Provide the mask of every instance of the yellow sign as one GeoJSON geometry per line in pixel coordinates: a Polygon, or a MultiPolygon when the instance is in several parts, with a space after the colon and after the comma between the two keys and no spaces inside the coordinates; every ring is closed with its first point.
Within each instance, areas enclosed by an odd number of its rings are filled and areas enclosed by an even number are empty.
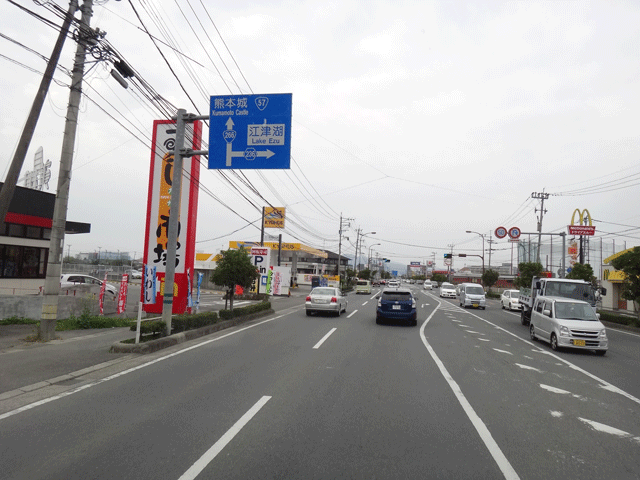
{"type": "Polygon", "coordinates": [[[588,225],[592,227],[592,219],[588,210],[586,209],[580,211],[580,209],[575,209],[572,216],[571,221],[571,225],[576,225],[575,220],[576,212],[578,215],[578,221],[577,225],[587,225],[584,221],[584,220],[588,220],[588,225]]]}
{"type": "Polygon", "coordinates": [[[279,228],[283,229],[285,220],[285,207],[264,207],[264,215],[263,222],[264,228],[279,228]]]}
{"type": "Polygon", "coordinates": [[[613,260],[624,254],[633,250],[634,248],[635,247],[631,247],[631,248],[624,250],[608,257],[603,260],[603,264],[608,264],[613,260]]]}
{"type": "Polygon", "coordinates": [[[605,269],[603,272],[603,280],[605,280],[609,281],[613,283],[620,283],[624,281],[626,277],[625,273],[622,271],[616,271],[618,270],[610,271],[609,269],[605,269]]]}
{"type": "MultiPolygon", "coordinates": [[[[312,254],[313,255],[322,258],[328,258],[328,254],[326,252],[298,243],[288,243],[282,242],[281,247],[282,251],[299,251],[312,254]]],[[[243,246],[247,251],[252,247],[260,246],[260,242],[247,242],[229,241],[229,249],[238,249],[243,246]]],[[[278,251],[278,242],[264,242],[264,247],[268,247],[273,251],[278,251]]]]}

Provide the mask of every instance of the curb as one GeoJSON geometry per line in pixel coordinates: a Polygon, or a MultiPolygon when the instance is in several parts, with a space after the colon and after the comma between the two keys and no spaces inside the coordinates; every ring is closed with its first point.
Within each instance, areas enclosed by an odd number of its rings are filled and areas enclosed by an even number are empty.
{"type": "Polygon", "coordinates": [[[150,353],[208,335],[212,333],[238,325],[260,317],[275,314],[274,309],[270,309],[220,322],[193,330],[190,330],[142,343],[136,344],[117,342],[112,345],[109,352],[114,353],[127,353],[146,354],[150,353]]]}

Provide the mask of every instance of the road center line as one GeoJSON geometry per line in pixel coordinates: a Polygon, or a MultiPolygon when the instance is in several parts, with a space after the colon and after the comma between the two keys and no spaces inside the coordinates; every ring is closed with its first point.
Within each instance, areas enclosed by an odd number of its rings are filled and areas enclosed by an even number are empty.
{"type": "Polygon", "coordinates": [[[423,343],[445,379],[482,440],[497,464],[506,479],[511,480],[519,480],[519,476],[493,438],[489,430],[475,411],[462,392],[458,384],[451,376],[444,365],[426,339],[424,332],[426,326],[436,312],[439,308],[442,302],[438,301],[438,305],[420,328],[420,335],[423,343]]]}
{"type": "Polygon", "coordinates": [[[204,454],[178,479],[181,480],[194,480],[201,472],[222,450],[240,431],[259,411],[272,397],[270,396],[264,396],[255,404],[204,454]]]}
{"type": "Polygon", "coordinates": [[[357,309],[355,310],[350,314],[346,317],[348,318],[351,318],[358,310],[357,309]]]}
{"type": "Polygon", "coordinates": [[[323,343],[331,334],[337,330],[338,329],[334,327],[312,348],[314,349],[318,349],[323,343]]]}

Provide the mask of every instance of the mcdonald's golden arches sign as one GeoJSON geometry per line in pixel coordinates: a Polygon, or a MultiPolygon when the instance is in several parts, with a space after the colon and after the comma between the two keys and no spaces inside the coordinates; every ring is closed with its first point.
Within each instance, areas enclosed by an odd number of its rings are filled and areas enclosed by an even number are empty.
{"type": "Polygon", "coordinates": [[[590,214],[587,209],[582,210],[578,209],[575,209],[571,219],[571,223],[568,227],[568,233],[572,235],[595,235],[595,226],[592,225],[592,219],[590,214]],[[576,213],[577,215],[578,223],[575,222],[576,218],[576,213]]]}

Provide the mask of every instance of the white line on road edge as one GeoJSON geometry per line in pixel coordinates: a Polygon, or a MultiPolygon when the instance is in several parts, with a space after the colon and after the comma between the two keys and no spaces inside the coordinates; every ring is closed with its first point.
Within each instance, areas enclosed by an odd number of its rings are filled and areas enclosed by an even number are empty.
{"type": "Polygon", "coordinates": [[[351,318],[358,310],[354,310],[351,314],[347,316],[347,318],[351,318]]]}
{"type": "Polygon", "coordinates": [[[465,412],[506,479],[513,480],[519,480],[519,476],[503,453],[486,426],[465,397],[456,381],[451,376],[426,339],[424,332],[426,326],[441,305],[439,300],[438,304],[434,310],[421,326],[420,333],[421,338],[425,346],[465,412]]]}
{"type": "Polygon", "coordinates": [[[317,344],[312,348],[314,349],[318,349],[323,343],[331,334],[337,330],[337,328],[332,328],[317,344]]]}
{"type": "Polygon", "coordinates": [[[218,341],[241,332],[264,324],[278,319],[295,311],[299,307],[291,307],[283,311],[291,310],[291,311],[239,329],[212,339],[207,340],[155,359],[96,381],[42,400],[28,404],[0,415],[0,420],[10,417],[17,414],[48,403],[71,395],[111,380],[176,356],[206,345],[210,343],[218,341]]]}
{"type": "Polygon", "coordinates": [[[179,478],[179,480],[194,480],[201,472],[222,450],[259,411],[272,397],[268,396],[263,396],[259,401],[236,422],[228,431],[179,478]]]}

